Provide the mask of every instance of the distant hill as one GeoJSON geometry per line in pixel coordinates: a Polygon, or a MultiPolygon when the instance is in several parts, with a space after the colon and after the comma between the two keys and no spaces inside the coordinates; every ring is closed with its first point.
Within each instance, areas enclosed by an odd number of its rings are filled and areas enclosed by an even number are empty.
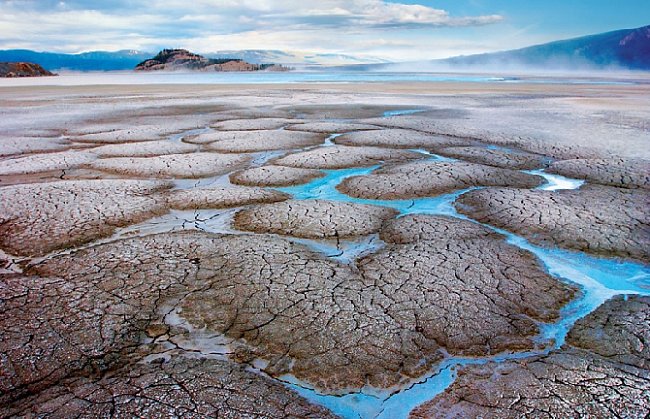
{"type": "Polygon", "coordinates": [[[67,54],[47,52],[37,52],[29,50],[5,50],[0,52],[0,61],[15,61],[32,62],[37,63],[46,68],[57,71],[62,70],[85,71],[97,71],[130,70],[140,62],[152,55],[151,53],[128,50],[113,52],[98,51],[75,54],[67,54]]]}
{"type": "Polygon", "coordinates": [[[606,68],[610,67],[637,70],[650,70],[650,25],[639,28],[620,30],[532,46],[520,49],[500,52],[456,57],[432,62],[448,64],[451,68],[484,66],[493,67],[508,67],[565,68],[569,69],[584,68],[606,68]]]}
{"type": "MultiPolygon", "coordinates": [[[[78,71],[99,71],[130,70],[143,61],[155,55],[155,53],[130,50],[112,52],[102,51],[97,51],[74,54],[69,54],[46,52],[39,52],[28,50],[0,50],[0,61],[23,62],[35,62],[49,69],[57,71],[65,70],[78,71]]],[[[277,50],[224,50],[203,55],[207,58],[216,59],[239,59],[254,64],[273,63],[287,65],[335,65],[388,62],[379,58],[367,57],[358,57],[342,54],[325,54],[298,52],[288,52],[277,50]]]]}
{"type": "Polygon", "coordinates": [[[152,58],[143,61],[134,67],[136,71],[172,71],[185,70],[208,71],[257,71],[262,70],[285,71],[289,70],[289,68],[273,64],[253,64],[240,59],[228,58],[217,59],[209,58],[196,54],[184,49],[164,49],[152,58]]]}
{"type": "Polygon", "coordinates": [[[52,76],[57,75],[45,69],[41,66],[37,64],[26,62],[0,62],[0,77],[6,77],[10,78],[19,77],[31,77],[52,76]]]}

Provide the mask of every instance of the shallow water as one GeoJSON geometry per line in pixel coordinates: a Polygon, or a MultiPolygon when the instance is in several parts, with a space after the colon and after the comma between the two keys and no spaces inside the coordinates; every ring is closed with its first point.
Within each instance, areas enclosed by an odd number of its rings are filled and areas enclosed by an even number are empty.
{"type": "Polygon", "coordinates": [[[47,77],[5,78],[0,80],[0,86],[39,86],[59,85],[64,86],[89,85],[182,84],[280,84],[303,83],[361,83],[384,82],[459,82],[482,83],[519,83],[621,85],[637,84],[643,82],[627,77],[618,77],[614,75],[596,78],[578,78],[570,76],[544,77],[527,76],[513,77],[494,74],[443,73],[431,72],[371,71],[347,71],[323,70],[323,71],[255,72],[145,72],[123,71],[93,72],[63,72],[57,77],[47,77]]]}
{"type": "MultiPolygon", "coordinates": [[[[536,340],[546,349],[534,352],[507,354],[478,358],[449,357],[430,375],[404,389],[387,390],[365,389],[360,392],[343,395],[324,395],[295,380],[291,387],[304,397],[331,410],[344,418],[406,418],[411,410],[443,391],[454,382],[457,367],[462,365],[523,358],[547,352],[562,345],[569,330],[576,321],[588,314],[614,295],[623,294],[650,294],[650,267],[638,263],[598,257],[558,248],[545,248],[531,244],[526,239],[504,230],[482,224],[504,235],[508,243],[532,253],[541,261],[550,274],[562,280],[578,285],[583,293],[561,310],[561,317],[557,322],[549,324],[540,323],[540,333],[536,340]]],[[[476,222],[457,212],[453,204],[457,197],[472,189],[467,189],[439,196],[406,200],[373,200],[353,198],[336,190],[336,186],[346,177],[366,175],[380,166],[336,170],[326,170],[326,177],[301,185],[278,189],[290,194],[296,199],[326,199],[391,207],[399,211],[401,216],[409,214],[430,214],[450,216],[476,222]]],[[[579,188],[585,181],[545,173],[542,169],[526,172],[544,177],[546,183],[537,188],[546,192],[579,188]]],[[[415,150],[428,155],[434,160],[447,160],[442,157],[420,150],[415,150]]]]}

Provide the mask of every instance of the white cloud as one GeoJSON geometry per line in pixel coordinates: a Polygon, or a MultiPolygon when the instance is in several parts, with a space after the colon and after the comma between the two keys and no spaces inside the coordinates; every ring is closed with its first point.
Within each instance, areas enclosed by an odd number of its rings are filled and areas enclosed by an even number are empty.
{"type": "Polygon", "coordinates": [[[498,15],[470,16],[452,16],[444,10],[418,5],[386,2],[382,0],[143,0],[84,1],[80,0],[54,1],[0,0],[0,48],[27,48],[46,50],[76,52],[69,49],[90,50],[111,46],[115,49],[152,49],[181,46],[191,48],[199,52],[208,52],[221,49],[274,49],[311,50],[317,52],[360,52],[369,47],[376,53],[382,53],[382,43],[394,58],[407,58],[421,48],[424,40],[433,37],[432,29],[442,27],[471,27],[499,23],[503,18],[498,15]]]}

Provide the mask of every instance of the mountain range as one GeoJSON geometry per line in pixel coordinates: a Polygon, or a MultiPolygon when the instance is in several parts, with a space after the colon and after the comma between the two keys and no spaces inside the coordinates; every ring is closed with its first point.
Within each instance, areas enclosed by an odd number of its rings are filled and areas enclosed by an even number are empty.
{"type": "Polygon", "coordinates": [[[553,69],[600,69],[605,68],[639,70],[650,70],[650,25],[638,28],[620,30],[532,46],[520,49],[500,52],[454,57],[442,60],[435,60],[435,62],[447,64],[452,68],[457,67],[522,67],[527,67],[553,69]]]}
{"type": "MultiPolygon", "coordinates": [[[[423,68],[423,64],[430,65],[433,69],[448,70],[504,70],[522,67],[548,70],[553,69],[596,69],[609,68],[639,70],[650,70],[650,25],[638,28],[620,30],[532,46],[521,49],[443,59],[400,64],[411,71],[423,68]]],[[[50,70],[96,71],[131,70],[138,64],[154,55],[150,52],[127,50],[114,52],[98,51],[75,54],[67,54],[26,50],[2,50],[0,54],[0,61],[37,63],[50,70]]],[[[276,50],[224,50],[202,55],[210,59],[223,59],[227,58],[243,60],[253,64],[274,63],[295,66],[333,66],[347,70],[390,70],[398,67],[386,60],[374,57],[360,57],[344,54],[292,52],[276,50]]]]}

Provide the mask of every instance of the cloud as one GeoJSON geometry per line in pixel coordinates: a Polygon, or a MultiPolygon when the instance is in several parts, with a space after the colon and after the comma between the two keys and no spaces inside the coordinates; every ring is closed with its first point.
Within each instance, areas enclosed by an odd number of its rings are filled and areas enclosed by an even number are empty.
{"type": "Polygon", "coordinates": [[[432,37],[431,29],[446,27],[472,27],[499,23],[503,18],[499,15],[463,16],[451,16],[447,11],[417,4],[390,3],[382,0],[119,0],[104,1],[60,0],[0,0],[0,48],[23,48],[75,52],[69,49],[88,50],[110,47],[121,49],[144,49],[151,50],[161,47],[184,46],[196,48],[198,52],[208,52],[220,49],[254,48],[263,49],[305,49],[320,52],[347,52],[372,43],[372,39],[395,37],[395,44],[405,44],[406,37],[415,39],[411,44],[414,48],[423,37],[432,37]],[[417,32],[418,36],[405,36],[406,32],[417,32]]]}

